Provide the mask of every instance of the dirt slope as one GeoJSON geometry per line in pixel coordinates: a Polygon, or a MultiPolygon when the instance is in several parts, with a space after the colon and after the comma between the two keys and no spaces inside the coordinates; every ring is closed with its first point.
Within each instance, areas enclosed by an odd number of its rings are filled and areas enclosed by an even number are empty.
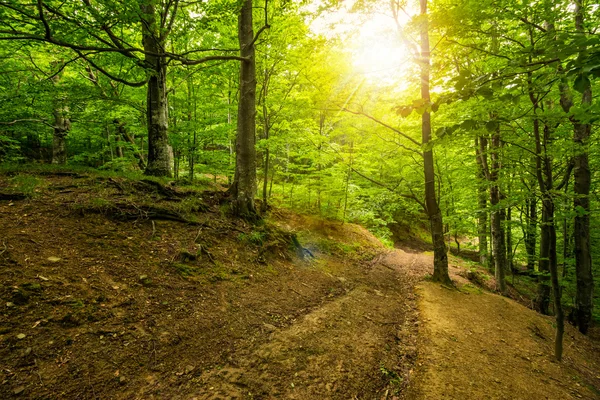
{"type": "Polygon", "coordinates": [[[460,291],[422,282],[433,264],[430,253],[386,249],[363,228],[277,210],[264,226],[252,226],[227,216],[219,200],[221,194],[92,175],[0,176],[0,192],[6,194],[28,188],[28,197],[0,195],[0,398],[55,399],[404,399],[541,399],[598,398],[600,383],[599,346],[568,327],[563,364],[552,362],[552,321],[510,300],[486,292],[468,283],[462,261],[452,256],[450,272],[460,291]],[[314,258],[298,259],[290,245],[292,231],[314,258]]]}
{"type": "Polygon", "coordinates": [[[358,226],[281,213],[265,226],[253,227],[225,215],[215,193],[188,193],[188,189],[168,188],[118,178],[72,175],[0,176],[0,192],[16,191],[28,182],[31,198],[0,201],[0,307],[0,398],[58,399],[215,399],[219,398],[378,399],[399,392],[405,387],[416,356],[415,299],[411,281],[398,271],[371,260],[384,249],[374,238],[358,226]],[[316,258],[300,261],[291,249],[285,230],[294,230],[302,243],[316,258]]]}
{"type": "Polygon", "coordinates": [[[429,399],[579,399],[600,399],[600,347],[568,325],[565,337],[565,352],[562,364],[553,360],[553,335],[552,318],[542,316],[507,298],[481,291],[453,291],[431,283],[425,283],[418,288],[419,304],[423,326],[420,347],[423,351],[418,364],[416,382],[407,397],[429,399]]]}

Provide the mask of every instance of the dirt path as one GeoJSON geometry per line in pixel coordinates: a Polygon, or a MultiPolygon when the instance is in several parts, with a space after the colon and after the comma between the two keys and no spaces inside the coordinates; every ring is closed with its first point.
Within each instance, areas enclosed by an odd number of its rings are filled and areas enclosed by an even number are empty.
{"type": "Polygon", "coordinates": [[[565,352],[563,362],[558,364],[552,357],[553,337],[552,318],[542,316],[509,299],[483,291],[471,291],[467,293],[448,289],[432,283],[424,283],[418,287],[419,307],[423,323],[419,348],[421,352],[416,375],[417,379],[407,397],[417,399],[586,399],[600,399],[600,383],[600,347],[568,325],[565,337],[565,352]]]}

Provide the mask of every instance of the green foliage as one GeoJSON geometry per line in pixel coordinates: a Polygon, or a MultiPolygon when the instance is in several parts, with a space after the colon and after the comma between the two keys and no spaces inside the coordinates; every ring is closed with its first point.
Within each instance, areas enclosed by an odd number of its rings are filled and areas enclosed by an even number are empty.
{"type": "Polygon", "coordinates": [[[241,233],[238,235],[238,239],[240,242],[257,246],[262,246],[265,242],[267,234],[263,231],[256,230],[248,233],[241,233]]]}

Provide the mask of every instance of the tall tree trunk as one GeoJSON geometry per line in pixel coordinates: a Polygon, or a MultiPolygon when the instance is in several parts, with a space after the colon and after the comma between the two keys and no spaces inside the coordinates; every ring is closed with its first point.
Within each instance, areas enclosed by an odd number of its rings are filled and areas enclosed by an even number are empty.
{"type": "Polygon", "coordinates": [[[506,283],[505,279],[506,267],[506,248],[504,224],[505,214],[504,210],[500,209],[499,206],[502,196],[498,182],[499,174],[501,166],[500,161],[500,149],[501,145],[500,138],[500,131],[499,126],[492,135],[491,144],[491,165],[490,176],[492,184],[490,191],[490,201],[494,210],[491,217],[492,221],[492,231],[493,249],[495,264],[495,275],[497,288],[502,294],[506,294],[506,283]]]}
{"type": "MultiPolygon", "coordinates": [[[[489,267],[488,248],[488,224],[487,201],[487,192],[485,182],[485,175],[480,157],[476,157],[477,164],[478,186],[478,225],[479,257],[481,265],[485,267],[489,267]]],[[[475,148],[479,149],[479,139],[475,138],[475,148]]]]}
{"type": "Polygon", "coordinates": [[[238,36],[241,56],[247,60],[241,62],[240,73],[240,98],[238,106],[238,112],[236,146],[236,163],[234,179],[231,189],[233,197],[232,207],[235,215],[254,220],[257,216],[254,200],[256,189],[256,160],[255,137],[256,95],[256,79],[254,38],[252,12],[252,0],[243,0],[242,7],[238,19],[238,36]]]}
{"type": "MultiPolygon", "coordinates": [[[[576,212],[574,223],[575,250],[577,287],[576,300],[576,321],[579,329],[583,334],[587,333],[592,319],[593,299],[593,285],[592,266],[590,242],[590,206],[589,195],[591,183],[591,174],[589,164],[589,141],[591,133],[591,124],[573,120],[574,130],[573,140],[577,148],[577,153],[574,158],[574,208],[576,212]]],[[[581,0],[576,0],[575,19],[576,29],[581,35],[584,31],[584,18],[581,0]]],[[[584,107],[590,105],[592,100],[592,85],[588,83],[583,91],[581,103],[584,107]]],[[[582,52],[586,51],[585,47],[582,52]]]]}
{"type": "Polygon", "coordinates": [[[507,207],[506,211],[505,230],[506,234],[507,266],[508,271],[514,274],[513,251],[513,245],[511,225],[512,215],[512,207],[507,207]]]}
{"type": "MultiPolygon", "coordinates": [[[[71,128],[71,122],[68,116],[69,110],[62,97],[58,92],[55,96],[53,108],[53,118],[54,116],[53,128],[52,164],[65,164],[67,160],[66,143],[66,138],[71,128]]],[[[58,91],[59,82],[61,78],[61,73],[57,73],[51,78],[55,88],[58,91]]],[[[53,62],[52,65],[58,69],[60,62],[53,62]]]]}
{"type": "MultiPolygon", "coordinates": [[[[588,330],[591,323],[593,306],[593,279],[590,240],[590,221],[589,217],[590,209],[589,195],[591,183],[591,174],[589,164],[589,141],[591,133],[591,123],[578,120],[575,116],[571,115],[570,120],[574,129],[573,140],[577,151],[573,158],[574,166],[574,207],[575,211],[574,226],[574,249],[576,265],[576,277],[577,285],[575,307],[575,321],[580,331],[585,334],[588,330]]],[[[569,113],[573,105],[573,99],[564,74],[560,86],[560,104],[565,112],[569,113]]],[[[582,71],[578,76],[585,84],[582,94],[581,101],[582,106],[590,106],[592,99],[592,89],[586,72],[582,71]]],[[[581,0],[575,0],[575,24],[576,30],[580,35],[584,35],[584,10],[581,0]]],[[[584,44],[579,50],[580,56],[585,56],[587,49],[584,44]]]]}
{"type": "MultiPolygon", "coordinates": [[[[431,139],[431,117],[430,112],[425,111],[422,116],[422,138],[424,165],[425,191],[425,204],[430,223],[430,228],[434,250],[434,266],[433,281],[440,282],[446,284],[452,284],[448,272],[448,259],[446,245],[444,240],[442,215],[436,197],[435,182],[434,159],[433,152],[429,144],[431,139]]],[[[420,59],[421,81],[421,97],[425,104],[430,104],[430,52],[427,9],[427,0],[420,0],[420,10],[422,19],[422,23],[420,33],[421,55],[420,59]]]]}
{"type": "Polygon", "coordinates": [[[154,56],[164,52],[164,43],[161,43],[159,30],[157,26],[157,13],[155,0],[148,0],[141,4],[142,18],[142,40],[144,49],[147,53],[144,61],[148,69],[150,76],[147,86],[147,105],[148,153],[147,163],[145,174],[155,176],[172,176],[171,159],[169,155],[168,134],[168,110],[167,87],[167,63],[164,57],[154,56]]]}
{"type": "Polygon", "coordinates": [[[71,127],[71,122],[67,115],[68,109],[59,103],[55,107],[53,112],[54,116],[53,133],[52,160],[52,164],[65,164],[67,160],[66,143],[66,138],[71,127]]]}
{"type": "MultiPolygon", "coordinates": [[[[549,272],[554,302],[556,325],[555,348],[555,356],[558,361],[562,360],[564,328],[564,315],[561,302],[561,289],[558,276],[556,227],[554,217],[555,207],[553,193],[555,189],[553,179],[553,160],[546,150],[552,140],[552,130],[548,123],[544,121],[543,138],[540,131],[540,121],[536,114],[539,108],[539,98],[534,91],[532,73],[528,73],[528,91],[534,114],[533,129],[535,144],[536,175],[542,196],[542,210],[539,270],[542,274],[549,272]]],[[[549,289],[547,283],[547,276],[541,275],[538,287],[538,310],[543,313],[548,313],[549,289]]]]}
{"type": "Polygon", "coordinates": [[[525,245],[527,256],[527,267],[528,271],[533,271],[535,268],[537,237],[537,199],[533,196],[526,200],[526,216],[525,245]]]}
{"type": "Polygon", "coordinates": [[[264,175],[262,193],[262,197],[261,212],[266,212],[268,207],[268,182],[270,162],[270,151],[268,141],[270,134],[270,123],[267,103],[269,79],[268,70],[266,66],[266,58],[265,60],[265,64],[263,88],[262,108],[263,120],[263,128],[264,138],[267,142],[264,157],[264,175]]]}

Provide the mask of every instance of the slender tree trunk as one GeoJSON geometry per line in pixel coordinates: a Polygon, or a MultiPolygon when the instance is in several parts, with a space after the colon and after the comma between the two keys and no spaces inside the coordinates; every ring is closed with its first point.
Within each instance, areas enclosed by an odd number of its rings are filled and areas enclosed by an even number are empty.
{"type": "MultiPolygon", "coordinates": [[[[478,169],[478,215],[478,227],[479,253],[480,263],[485,267],[489,267],[488,250],[488,224],[487,201],[487,192],[485,184],[485,175],[480,157],[476,157],[478,169]]],[[[475,144],[477,150],[479,147],[479,141],[476,137],[475,144]]]]}
{"type": "MultiPolygon", "coordinates": [[[[66,143],[66,138],[71,128],[71,122],[68,115],[69,109],[61,95],[57,93],[55,96],[53,108],[53,115],[54,119],[53,124],[52,164],[65,164],[67,160],[66,143]]],[[[52,81],[56,90],[58,89],[61,73],[58,73],[53,76],[52,81]]],[[[53,66],[59,68],[59,62],[52,62],[53,66]]]]}
{"type": "Polygon", "coordinates": [[[512,208],[507,206],[506,213],[505,228],[506,234],[507,266],[509,271],[514,274],[513,253],[513,245],[511,225],[512,215],[512,208]]]}
{"type": "MultiPolygon", "coordinates": [[[[425,202],[430,223],[430,228],[434,250],[434,266],[433,281],[440,282],[446,284],[452,284],[448,272],[448,259],[446,245],[444,239],[442,215],[436,197],[435,182],[434,159],[433,152],[429,144],[431,139],[431,117],[430,112],[425,111],[422,116],[422,138],[424,165],[425,191],[425,202]]],[[[421,97],[425,104],[430,104],[430,90],[429,86],[430,72],[430,53],[427,10],[427,0],[420,0],[420,12],[423,19],[420,32],[421,55],[420,59],[421,91],[421,97]]]]}
{"type": "Polygon", "coordinates": [[[68,109],[62,105],[58,105],[54,110],[53,138],[52,157],[52,164],[65,164],[67,160],[66,143],[66,138],[71,127],[71,122],[67,115],[68,109]]]}
{"type": "Polygon", "coordinates": [[[500,201],[502,197],[498,182],[499,174],[501,166],[500,161],[500,130],[499,126],[492,135],[491,146],[491,167],[490,176],[492,184],[490,191],[490,199],[492,207],[496,209],[492,213],[492,231],[493,249],[495,264],[495,275],[497,288],[502,294],[506,294],[506,283],[505,279],[506,267],[506,248],[504,224],[505,214],[504,210],[499,208],[500,201]]]}
{"type": "MultiPolygon", "coordinates": [[[[153,176],[165,176],[169,177],[172,175],[171,160],[168,143],[168,109],[167,86],[167,64],[165,58],[146,53],[145,62],[150,74],[150,78],[147,85],[147,100],[148,156],[145,174],[153,176]]],[[[159,54],[164,52],[164,43],[161,43],[159,30],[157,26],[157,14],[155,0],[148,0],[141,5],[142,17],[142,39],[144,50],[149,53],[159,54]]]]}
{"type": "Polygon", "coordinates": [[[264,74],[262,107],[263,121],[263,128],[264,138],[267,142],[267,145],[265,149],[264,160],[264,175],[262,193],[263,200],[261,206],[261,212],[266,212],[268,207],[268,184],[270,161],[270,151],[268,141],[270,134],[270,124],[267,103],[269,77],[268,70],[266,66],[266,59],[265,62],[265,67],[264,74]]]}
{"type": "MultiPolygon", "coordinates": [[[[555,348],[555,356],[558,361],[562,360],[564,328],[564,315],[561,302],[561,289],[558,276],[556,227],[554,218],[555,208],[553,193],[554,189],[553,176],[553,160],[546,150],[552,139],[552,130],[548,124],[544,122],[543,138],[540,131],[539,119],[534,117],[534,131],[536,158],[536,174],[542,197],[542,213],[539,270],[543,273],[549,272],[554,303],[556,325],[555,348]]],[[[548,313],[549,289],[546,276],[542,275],[538,289],[538,307],[541,312],[548,313]]],[[[528,75],[529,96],[533,106],[534,114],[539,109],[538,104],[539,98],[534,94],[531,74],[528,75]]]]}
{"type": "Polygon", "coordinates": [[[253,219],[257,218],[257,214],[254,201],[256,190],[256,160],[255,137],[256,95],[256,79],[254,38],[252,12],[252,0],[243,0],[242,6],[238,20],[238,36],[241,56],[248,60],[241,62],[240,73],[240,98],[238,106],[237,134],[236,143],[236,165],[234,179],[231,189],[234,198],[232,205],[234,214],[244,218],[253,219]]]}
{"type": "MultiPolygon", "coordinates": [[[[591,131],[591,124],[582,122],[574,116],[570,116],[574,131],[573,140],[577,151],[573,158],[574,164],[574,207],[575,211],[574,226],[574,250],[576,265],[576,276],[577,286],[575,306],[575,318],[577,326],[582,333],[586,334],[592,321],[593,299],[593,290],[594,284],[593,279],[590,240],[590,206],[589,195],[591,183],[591,173],[589,165],[589,146],[591,131]]],[[[563,73],[560,89],[561,98],[560,103],[565,112],[569,113],[573,105],[573,98],[563,73]]],[[[581,0],[575,0],[575,26],[578,33],[584,36],[584,11],[581,0]]],[[[592,89],[588,79],[581,97],[582,106],[590,106],[592,99],[592,89]]],[[[579,50],[580,55],[584,56],[588,51],[584,44],[579,50]]],[[[582,71],[578,77],[586,83],[587,73],[582,71]]]]}
{"type": "Polygon", "coordinates": [[[528,271],[533,271],[535,268],[537,237],[537,202],[536,198],[532,196],[526,200],[526,217],[525,244],[527,256],[527,267],[528,271]]]}
{"type": "Polygon", "coordinates": [[[350,145],[350,160],[347,171],[345,190],[344,205],[342,219],[343,222],[345,222],[348,202],[349,186],[351,178],[352,173],[353,161],[353,142],[351,142],[350,145]]]}
{"type": "MultiPolygon", "coordinates": [[[[591,183],[591,173],[589,165],[589,141],[591,133],[591,124],[573,120],[574,130],[573,139],[577,149],[577,153],[574,158],[574,208],[576,212],[574,223],[575,250],[577,287],[576,300],[576,320],[579,330],[586,335],[591,323],[593,304],[593,283],[590,238],[590,206],[589,195],[591,183]]],[[[581,0],[576,0],[575,20],[577,32],[584,33],[584,18],[581,0]]],[[[589,106],[592,101],[592,89],[590,83],[584,89],[581,102],[582,106],[589,106]]],[[[583,53],[587,49],[582,49],[583,53]]]]}

